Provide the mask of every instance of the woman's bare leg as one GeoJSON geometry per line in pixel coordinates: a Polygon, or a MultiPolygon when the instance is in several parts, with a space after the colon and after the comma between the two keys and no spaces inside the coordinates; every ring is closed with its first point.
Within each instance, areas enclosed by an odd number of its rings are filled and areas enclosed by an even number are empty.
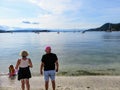
{"type": "Polygon", "coordinates": [[[30,89],[29,79],[24,80],[26,81],[26,86],[27,90],[31,90],[30,89]]]}
{"type": "Polygon", "coordinates": [[[21,80],[21,86],[22,90],[25,90],[25,81],[23,80],[21,80]]]}

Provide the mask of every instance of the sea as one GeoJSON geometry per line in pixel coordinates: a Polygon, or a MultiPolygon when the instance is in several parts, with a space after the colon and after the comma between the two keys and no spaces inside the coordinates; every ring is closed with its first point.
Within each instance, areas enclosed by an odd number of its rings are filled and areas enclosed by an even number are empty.
{"type": "Polygon", "coordinates": [[[36,33],[30,32],[28,33],[0,33],[0,75],[4,75],[8,73],[8,68],[11,64],[15,66],[18,59],[21,58],[20,53],[22,50],[26,50],[30,53],[28,57],[32,60],[33,66],[33,68],[31,68],[31,72],[33,76],[39,76],[40,74],[40,66],[42,55],[45,54],[45,47],[50,45],[52,49],[52,53],[54,53],[57,55],[59,63],[59,70],[58,75],[68,75],[73,76],[86,75],[120,75],[120,32],[84,32],[86,33],[78,32],[46,32],[36,33]]]}

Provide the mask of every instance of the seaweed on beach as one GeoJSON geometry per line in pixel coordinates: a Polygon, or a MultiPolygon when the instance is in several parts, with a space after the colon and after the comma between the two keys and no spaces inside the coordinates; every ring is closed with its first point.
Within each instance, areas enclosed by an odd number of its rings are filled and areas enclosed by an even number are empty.
{"type": "Polygon", "coordinates": [[[63,71],[58,74],[58,75],[67,76],[75,76],[88,75],[106,75],[106,73],[96,72],[92,71],[94,72],[91,71],[83,70],[79,70],[75,71],[63,71]]]}
{"type": "Polygon", "coordinates": [[[79,75],[105,75],[102,73],[94,72],[90,71],[92,72],[83,70],[78,70],[75,72],[79,75]]]}
{"type": "Polygon", "coordinates": [[[70,74],[71,76],[75,76],[88,75],[106,75],[103,73],[95,72],[83,70],[79,70],[75,71],[75,72],[70,74]]]}
{"type": "Polygon", "coordinates": [[[68,75],[68,72],[64,71],[61,72],[57,75],[61,75],[63,76],[66,75],[64,76],[68,75]]]}

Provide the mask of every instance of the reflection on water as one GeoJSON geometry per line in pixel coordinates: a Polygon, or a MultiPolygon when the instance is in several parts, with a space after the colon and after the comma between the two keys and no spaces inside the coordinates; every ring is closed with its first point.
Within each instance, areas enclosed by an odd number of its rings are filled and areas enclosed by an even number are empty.
{"type": "Polygon", "coordinates": [[[120,36],[119,32],[113,32],[109,33],[105,33],[103,36],[103,39],[107,41],[107,40],[112,41],[120,41],[120,36]]]}
{"type": "Polygon", "coordinates": [[[50,45],[52,48],[52,52],[56,53],[58,56],[60,64],[60,72],[62,72],[64,70],[68,72],[68,71],[72,71],[87,70],[100,70],[107,71],[108,69],[113,70],[113,69],[117,72],[119,72],[120,68],[120,59],[119,61],[120,55],[120,41],[120,32],[113,32],[109,33],[105,32],[88,32],[84,34],[80,33],[81,32],[75,33],[59,33],[59,34],[52,32],[48,33],[42,33],[38,34],[32,33],[12,33],[14,34],[6,33],[0,33],[0,63],[0,73],[5,72],[5,73],[8,72],[8,66],[11,64],[15,65],[18,58],[20,58],[19,53],[22,50],[28,50],[30,55],[29,57],[31,58],[34,66],[31,70],[34,76],[35,75],[39,75],[39,70],[40,60],[42,56],[45,52],[44,53],[44,49],[46,45],[50,45]]]}

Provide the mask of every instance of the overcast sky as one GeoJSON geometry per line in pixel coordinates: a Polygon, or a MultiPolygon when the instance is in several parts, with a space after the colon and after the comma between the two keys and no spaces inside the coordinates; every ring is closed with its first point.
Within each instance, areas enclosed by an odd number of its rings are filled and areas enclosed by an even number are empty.
{"type": "Polygon", "coordinates": [[[0,25],[4,25],[13,27],[36,28],[56,29],[62,29],[71,28],[80,29],[93,28],[98,27],[108,22],[115,23],[120,23],[120,0],[0,0],[0,25]]]}

